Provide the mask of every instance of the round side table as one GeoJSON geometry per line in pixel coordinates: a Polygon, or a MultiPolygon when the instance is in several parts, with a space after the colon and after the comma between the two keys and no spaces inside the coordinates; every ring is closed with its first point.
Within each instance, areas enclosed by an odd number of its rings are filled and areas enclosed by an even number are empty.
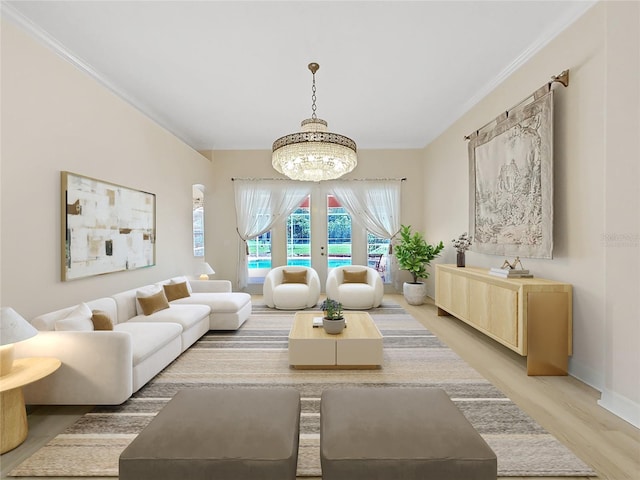
{"type": "Polygon", "coordinates": [[[4,453],[13,449],[19,445],[26,439],[28,432],[28,425],[22,387],[45,377],[56,371],[61,365],[60,359],[52,358],[23,358],[14,360],[13,367],[10,373],[0,377],[0,418],[1,422],[0,443],[0,453],[4,453]]]}

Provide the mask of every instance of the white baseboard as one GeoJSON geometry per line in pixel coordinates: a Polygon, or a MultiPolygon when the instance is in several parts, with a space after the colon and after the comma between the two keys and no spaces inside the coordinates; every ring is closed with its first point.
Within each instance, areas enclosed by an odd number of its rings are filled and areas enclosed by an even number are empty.
{"type": "Polygon", "coordinates": [[[569,360],[568,372],[570,375],[601,392],[603,391],[604,379],[602,374],[577,361],[576,362],[571,356],[569,360]]]}
{"type": "Polygon", "coordinates": [[[636,427],[640,429],[640,405],[630,399],[604,387],[604,379],[602,375],[592,369],[587,367],[579,362],[569,360],[569,374],[577,379],[601,392],[601,397],[597,404],[636,427]]]}
{"type": "Polygon", "coordinates": [[[640,404],[615,392],[603,389],[601,398],[598,402],[599,405],[613,413],[637,428],[640,428],[640,404]]]}

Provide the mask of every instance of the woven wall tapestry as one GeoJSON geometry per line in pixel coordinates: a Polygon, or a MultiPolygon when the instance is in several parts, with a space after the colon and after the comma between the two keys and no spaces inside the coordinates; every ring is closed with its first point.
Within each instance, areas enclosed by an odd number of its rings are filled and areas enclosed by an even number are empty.
{"type": "Polygon", "coordinates": [[[470,231],[473,235],[474,243],[472,250],[482,253],[511,257],[552,258],[553,238],[553,91],[547,88],[542,95],[537,91],[533,102],[498,118],[495,126],[472,134],[468,145],[470,164],[470,231]]]}

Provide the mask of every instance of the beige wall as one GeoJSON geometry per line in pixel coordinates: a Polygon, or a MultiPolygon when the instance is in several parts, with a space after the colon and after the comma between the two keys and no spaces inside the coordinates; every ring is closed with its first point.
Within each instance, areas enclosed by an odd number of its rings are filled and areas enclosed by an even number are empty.
{"type": "MultiPolygon", "coordinates": [[[[538,276],[571,283],[574,287],[574,354],[570,363],[571,373],[603,391],[603,404],[639,425],[640,395],[638,340],[638,296],[640,292],[637,272],[639,267],[638,202],[638,77],[638,4],[633,2],[608,2],[596,5],[429,145],[425,151],[425,227],[437,236],[450,239],[468,229],[468,152],[463,136],[482,126],[541,86],[552,75],[570,68],[570,87],[555,86],[554,153],[554,258],[550,260],[524,259],[524,264],[538,276]],[[611,241],[616,235],[631,238],[630,242],[611,241]]],[[[469,252],[467,264],[488,267],[501,265],[503,257],[469,252]]],[[[446,254],[439,261],[453,263],[455,252],[449,240],[446,254]]]]}
{"type": "MultiPolygon", "coordinates": [[[[215,278],[225,278],[237,283],[238,236],[235,230],[236,226],[233,187],[231,178],[277,178],[282,177],[271,167],[271,152],[266,150],[252,151],[215,151],[213,155],[215,175],[212,181],[212,187],[205,197],[205,214],[206,220],[213,230],[207,229],[206,247],[207,257],[213,263],[216,274],[215,278]]],[[[355,170],[343,178],[407,178],[402,187],[402,222],[413,225],[416,229],[422,230],[424,203],[422,199],[422,190],[423,166],[421,150],[360,150],[358,154],[358,165],[355,170]]]]}
{"type": "Polygon", "coordinates": [[[9,22],[3,20],[1,36],[2,87],[1,174],[1,235],[0,254],[2,285],[0,303],[5,306],[11,306],[28,318],[35,315],[183,273],[192,273],[191,202],[191,184],[205,182],[211,176],[212,166],[210,162],[86,75],[9,22]],[[60,281],[61,242],[60,173],[65,170],[157,194],[157,266],[67,282],[60,281]]]}

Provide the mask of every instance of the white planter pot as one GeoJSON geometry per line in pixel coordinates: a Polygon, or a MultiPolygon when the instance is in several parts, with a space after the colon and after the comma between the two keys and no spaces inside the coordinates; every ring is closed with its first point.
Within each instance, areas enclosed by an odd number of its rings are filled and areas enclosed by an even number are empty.
{"type": "Polygon", "coordinates": [[[405,282],[403,285],[403,293],[406,300],[408,304],[413,305],[420,305],[424,304],[427,296],[426,283],[411,283],[405,282]]]}
{"type": "Polygon", "coordinates": [[[344,318],[337,320],[328,320],[327,318],[323,318],[323,327],[326,333],[331,334],[340,334],[345,327],[345,320],[344,318]]]}

